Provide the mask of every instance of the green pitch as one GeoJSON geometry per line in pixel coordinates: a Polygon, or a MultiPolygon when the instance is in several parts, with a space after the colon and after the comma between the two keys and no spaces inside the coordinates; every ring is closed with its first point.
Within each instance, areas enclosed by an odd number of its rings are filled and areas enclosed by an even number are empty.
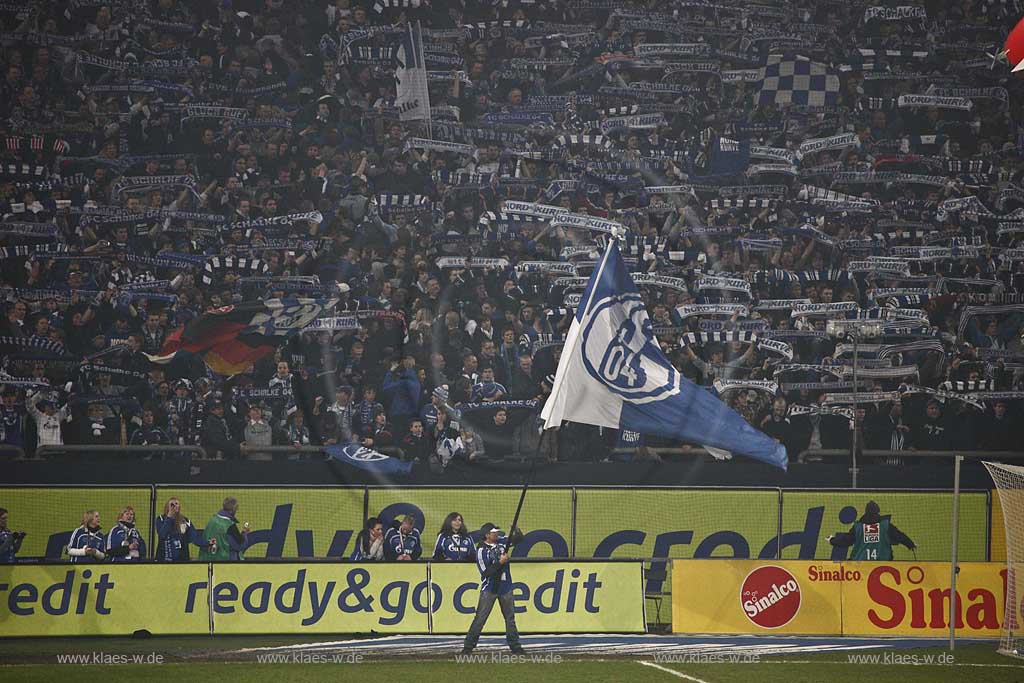
{"type": "Polygon", "coordinates": [[[510,661],[506,651],[493,661],[490,652],[478,652],[479,662],[456,662],[453,657],[411,658],[365,657],[357,663],[352,655],[338,655],[336,663],[310,663],[307,655],[298,655],[298,661],[283,663],[257,663],[254,656],[233,655],[224,662],[225,654],[242,648],[284,645],[304,641],[279,637],[226,638],[157,638],[142,640],[118,638],[0,640],[0,679],[7,681],[51,681],[81,674],[104,681],[134,681],[230,680],[274,682],[331,680],[335,681],[458,680],[468,676],[497,676],[499,680],[525,680],[531,683],[626,681],[689,681],[693,683],[776,683],[864,683],[932,683],[948,681],[1024,681],[1024,662],[998,655],[993,644],[962,646],[952,653],[941,649],[866,650],[823,654],[761,657],[757,663],[744,662],[745,654],[731,662],[657,661],[651,656],[598,659],[563,655],[559,660],[538,648],[526,655],[539,661],[510,661]],[[104,664],[91,661],[96,656],[125,663],[104,664]],[[162,664],[145,664],[146,658],[161,657],[162,664]]]}

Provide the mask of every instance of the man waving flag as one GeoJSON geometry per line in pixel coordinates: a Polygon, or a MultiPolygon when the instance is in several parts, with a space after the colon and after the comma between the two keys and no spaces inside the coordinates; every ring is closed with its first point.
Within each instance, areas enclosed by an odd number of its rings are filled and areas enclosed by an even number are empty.
{"type": "Polygon", "coordinates": [[[753,427],[742,417],[713,395],[684,378],[674,368],[659,347],[641,297],[627,270],[614,239],[610,243],[589,282],[578,307],[558,367],[552,392],[541,412],[545,428],[558,427],[563,420],[664,436],[740,454],[786,469],[787,455],[784,447],[753,427]]]}

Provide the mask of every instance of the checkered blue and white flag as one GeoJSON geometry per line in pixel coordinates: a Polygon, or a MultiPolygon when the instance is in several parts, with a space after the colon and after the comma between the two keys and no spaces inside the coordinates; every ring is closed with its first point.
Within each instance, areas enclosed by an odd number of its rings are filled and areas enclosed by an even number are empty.
{"type": "Polygon", "coordinates": [[[805,57],[788,55],[770,55],[760,73],[759,90],[755,95],[755,104],[766,105],[784,105],[833,106],[837,105],[840,82],[837,72],[822,63],[814,62],[805,57]]]}

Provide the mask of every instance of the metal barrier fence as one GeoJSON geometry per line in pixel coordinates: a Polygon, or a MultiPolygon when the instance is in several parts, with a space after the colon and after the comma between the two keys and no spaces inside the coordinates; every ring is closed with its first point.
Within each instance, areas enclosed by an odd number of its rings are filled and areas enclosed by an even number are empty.
{"type": "MultiPolygon", "coordinates": [[[[67,444],[39,446],[36,450],[36,454],[43,457],[56,454],[99,453],[110,455],[121,455],[166,453],[190,453],[200,458],[207,458],[205,448],[193,445],[148,445],[144,446],[98,445],[84,445],[67,444]]],[[[866,449],[858,449],[858,457],[882,459],[894,457],[908,459],[928,458],[952,458],[958,456],[969,459],[1012,460],[1024,460],[1024,451],[964,451],[960,450],[938,451],[908,450],[894,451],[866,449]]],[[[610,449],[617,454],[631,454],[641,449],[654,454],[680,457],[711,456],[705,449],[698,447],[639,447],[610,449]]],[[[324,454],[321,446],[266,446],[246,448],[243,444],[240,448],[242,456],[259,453],[278,454],[324,454]]],[[[805,462],[810,458],[848,458],[852,455],[849,449],[808,449],[791,458],[791,462],[805,462]]],[[[19,457],[25,457],[25,451],[19,446],[0,444],[0,453],[10,452],[19,457]]],[[[387,455],[401,457],[403,452],[399,445],[374,449],[387,455]]],[[[521,456],[518,460],[527,461],[531,459],[527,456],[521,456]]]]}
{"type": "Polygon", "coordinates": [[[101,453],[111,455],[126,455],[169,453],[191,453],[204,458],[206,453],[202,447],[185,445],[135,445],[129,446],[111,445],[45,445],[36,448],[36,455],[44,458],[49,455],[68,453],[101,453]]]}
{"type": "Polygon", "coordinates": [[[19,446],[7,444],[0,444],[0,453],[12,453],[18,458],[25,458],[26,456],[25,451],[19,446]]]}
{"type": "MultiPolygon", "coordinates": [[[[574,557],[749,557],[830,560],[838,558],[824,536],[849,527],[871,499],[925,550],[915,556],[921,560],[948,560],[954,497],[950,491],[890,489],[804,489],[717,487],[536,486],[530,489],[520,522],[528,537],[519,552],[533,556],[574,557]]],[[[57,560],[83,509],[99,509],[106,529],[116,522],[111,516],[129,504],[135,509],[137,524],[152,557],[156,546],[155,520],[170,497],[177,497],[200,528],[227,496],[238,498],[256,536],[250,558],[347,558],[366,518],[380,515],[386,522],[411,513],[423,530],[424,553],[432,552],[435,532],[452,509],[463,513],[470,529],[478,529],[486,520],[504,524],[515,510],[521,488],[514,486],[254,486],[157,484],[134,486],[0,486],[0,505],[11,510],[12,527],[31,533],[21,556],[57,560]]],[[[990,491],[963,491],[961,554],[968,560],[1002,559],[1001,512],[990,491]]]]}

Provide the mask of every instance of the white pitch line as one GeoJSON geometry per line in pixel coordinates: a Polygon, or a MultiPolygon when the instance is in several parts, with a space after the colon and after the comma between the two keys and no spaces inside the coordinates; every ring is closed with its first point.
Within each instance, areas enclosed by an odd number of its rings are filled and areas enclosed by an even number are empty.
{"type": "MultiPolygon", "coordinates": [[[[950,667],[969,667],[992,668],[1011,668],[1024,669],[1024,665],[989,663],[948,663],[942,664],[935,662],[907,662],[909,663],[894,664],[890,666],[917,666],[950,667]]],[[[841,661],[799,660],[787,660],[770,659],[757,662],[760,664],[837,664],[847,666],[855,665],[860,666],[870,663],[860,663],[841,661]]]]}
{"type": "Polygon", "coordinates": [[[652,662],[636,660],[636,663],[646,666],[668,673],[677,677],[697,683],[709,683],[702,679],[690,676],[669,668],[663,667],[652,662]]]}

